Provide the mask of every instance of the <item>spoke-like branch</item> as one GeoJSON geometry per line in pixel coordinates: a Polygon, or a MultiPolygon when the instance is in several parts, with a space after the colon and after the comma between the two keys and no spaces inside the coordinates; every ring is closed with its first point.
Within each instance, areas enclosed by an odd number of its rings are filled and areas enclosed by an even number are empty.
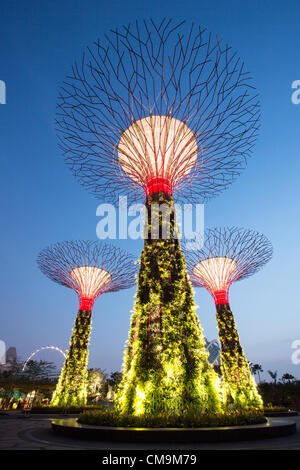
{"type": "Polygon", "coordinates": [[[228,295],[228,291],[233,282],[246,278],[255,273],[265,264],[271,259],[273,251],[271,243],[264,235],[252,230],[233,227],[208,229],[205,234],[204,245],[199,240],[199,248],[191,250],[185,249],[186,261],[189,274],[193,284],[201,287],[205,287],[214,297],[216,302],[219,302],[218,295],[228,295]]]}
{"type": "Polygon", "coordinates": [[[41,251],[38,257],[38,265],[42,272],[52,280],[62,285],[72,288],[76,291],[80,298],[91,299],[95,300],[100,295],[105,292],[115,291],[128,288],[133,286],[135,282],[135,276],[137,272],[137,267],[134,261],[134,257],[126,252],[109,244],[100,244],[99,242],[83,241],[66,241],[61,243],[57,243],[41,251]]]}
{"type": "MultiPolygon", "coordinates": [[[[259,102],[250,76],[241,60],[230,47],[204,29],[193,25],[188,29],[183,22],[178,24],[165,19],[160,22],[146,21],[125,26],[114,30],[85,51],[80,63],[75,63],[70,74],[65,81],[58,96],[56,123],[60,145],[67,163],[76,177],[99,199],[108,199],[114,202],[120,193],[128,196],[130,201],[140,199],[147,190],[147,182],[138,173],[135,179],[124,172],[118,157],[118,147],[122,134],[136,122],[151,116],[168,116],[183,122],[193,133],[198,148],[197,161],[188,174],[182,172],[170,182],[176,200],[204,201],[231,184],[245,166],[245,162],[251,153],[259,127],[259,102]]],[[[140,134],[141,143],[147,137],[140,134]]],[[[176,169],[176,157],[172,167],[176,169]]]]}

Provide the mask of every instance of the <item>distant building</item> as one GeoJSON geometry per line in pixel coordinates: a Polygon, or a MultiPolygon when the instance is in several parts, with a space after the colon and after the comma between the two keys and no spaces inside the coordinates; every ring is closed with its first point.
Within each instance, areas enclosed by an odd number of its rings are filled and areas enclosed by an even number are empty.
{"type": "Polygon", "coordinates": [[[6,359],[5,364],[0,364],[0,373],[7,371],[10,371],[15,363],[16,363],[17,357],[16,348],[14,347],[9,347],[6,352],[6,359]]]}
{"type": "Polygon", "coordinates": [[[6,362],[11,364],[16,362],[17,358],[16,348],[14,347],[9,347],[7,351],[6,352],[6,362]]]}
{"type": "Polygon", "coordinates": [[[208,361],[213,365],[220,365],[220,347],[218,341],[216,340],[209,341],[205,338],[206,345],[205,346],[206,349],[209,353],[208,361]]]}

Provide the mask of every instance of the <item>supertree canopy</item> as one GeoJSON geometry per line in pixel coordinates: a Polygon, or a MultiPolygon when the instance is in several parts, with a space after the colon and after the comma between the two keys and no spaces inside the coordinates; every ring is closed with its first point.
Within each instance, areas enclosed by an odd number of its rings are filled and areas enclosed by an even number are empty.
{"type": "Polygon", "coordinates": [[[176,24],[171,19],[156,23],[150,20],[116,29],[86,49],[80,62],[76,62],[60,91],[57,114],[57,128],[61,146],[67,163],[79,181],[100,199],[115,201],[120,193],[134,200],[158,191],[176,195],[177,200],[205,200],[230,184],[243,168],[255,141],[259,124],[259,103],[250,77],[238,55],[225,43],[202,28],[194,25],[187,27],[184,22],[176,24]]]}
{"type": "Polygon", "coordinates": [[[204,201],[229,185],[244,167],[257,135],[259,116],[259,103],[249,75],[240,59],[229,46],[202,28],[166,20],[156,23],[150,20],[116,29],[86,49],[80,62],[75,63],[60,92],[57,113],[57,128],[61,147],[67,163],[76,177],[99,199],[115,202],[120,194],[128,196],[129,201],[146,200],[148,234],[141,257],[137,293],[123,368],[123,376],[117,399],[117,405],[122,412],[137,414],[191,411],[201,412],[219,410],[220,400],[216,374],[208,362],[203,334],[196,314],[191,284],[187,277],[183,255],[178,241],[174,234],[176,228],[174,217],[169,225],[169,238],[161,235],[164,221],[160,215],[158,235],[153,238],[151,212],[153,206],[163,203],[171,208],[174,196],[179,201],[204,201]]]}
{"type": "Polygon", "coordinates": [[[255,273],[267,262],[271,259],[273,250],[270,242],[265,236],[253,230],[234,228],[219,228],[206,230],[204,245],[194,250],[185,250],[188,270],[192,283],[197,286],[204,287],[210,292],[216,304],[217,318],[221,348],[221,367],[225,397],[226,402],[249,407],[262,407],[262,401],[250,371],[249,364],[242,349],[232,313],[229,304],[228,296],[230,287],[234,282],[245,278],[255,273]]]}
{"type": "Polygon", "coordinates": [[[38,257],[38,264],[42,272],[52,280],[60,284],[75,290],[79,299],[79,308],[70,342],[70,347],[55,391],[51,401],[51,405],[64,406],[80,406],[86,404],[87,394],[87,378],[88,348],[91,326],[92,309],[95,299],[104,293],[132,287],[135,282],[136,269],[133,257],[127,253],[110,245],[87,241],[66,241],[51,246],[41,251],[38,257]]]}

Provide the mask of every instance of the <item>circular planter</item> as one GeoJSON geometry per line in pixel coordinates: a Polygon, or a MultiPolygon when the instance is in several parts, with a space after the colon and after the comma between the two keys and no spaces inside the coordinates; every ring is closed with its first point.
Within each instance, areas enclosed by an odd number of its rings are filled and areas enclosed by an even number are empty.
{"type": "Polygon", "coordinates": [[[296,432],[296,422],[277,419],[268,419],[268,423],[242,426],[203,428],[133,428],[85,425],[78,422],[76,418],[58,419],[52,421],[51,425],[54,432],[61,435],[83,439],[124,442],[182,442],[217,442],[267,439],[291,435],[296,432]]]}

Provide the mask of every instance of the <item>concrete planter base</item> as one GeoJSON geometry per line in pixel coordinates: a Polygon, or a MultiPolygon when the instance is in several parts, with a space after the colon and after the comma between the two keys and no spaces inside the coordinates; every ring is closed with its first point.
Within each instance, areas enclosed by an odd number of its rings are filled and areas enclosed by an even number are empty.
{"type": "Polygon", "coordinates": [[[57,434],[82,439],[105,441],[128,442],[182,442],[192,443],[199,442],[229,442],[247,440],[255,440],[275,438],[290,435],[296,433],[296,423],[291,421],[282,420],[274,418],[270,418],[266,424],[261,424],[240,426],[207,428],[136,428],[100,426],[87,425],[78,423],[77,418],[70,418],[68,419],[56,419],[51,422],[52,429],[57,434]]]}

